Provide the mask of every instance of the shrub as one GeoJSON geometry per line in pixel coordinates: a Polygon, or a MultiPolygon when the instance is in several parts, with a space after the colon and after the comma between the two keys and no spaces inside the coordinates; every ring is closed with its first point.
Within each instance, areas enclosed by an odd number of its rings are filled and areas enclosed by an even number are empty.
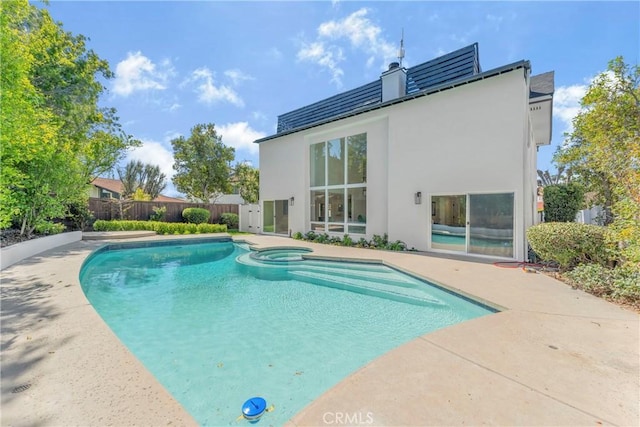
{"type": "Polygon", "coordinates": [[[544,186],[544,214],[545,222],[571,222],[575,221],[576,214],[582,208],[584,201],[584,190],[579,185],[572,183],[567,184],[560,184],[544,186]]]}
{"type": "Polygon", "coordinates": [[[304,238],[303,234],[301,232],[297,232],[293,234],[293,239],[296,240],[303,240],[304,238]]]}
{"type": "Polygon", "coordinates": [[[407,247],[405,243],[399,240],[396,241],[392,243],[388,243],[385,247],[385,249],[395,251],[403,251],[407,250],[407,247]]]}
{"type": "Polygon", "coordinates": [[[586,264],[578,266],[572,271],[566,273],[566,277],[573,286],[584,290],[597,296],[604,296],[618,301],[632,304],[636,306],[640,303],[640,267],[630,264],[612,269],[596,264],[586,264]]]}
{"type": "Polygon", "coordinates": [[[353,246],[354,244],[353,239],[347,234],[345,234],[342,240],[342,245],[345,246],[353,246]]]}
{"type": "Polygon", "coordinates": [[[223,224],[210,224],[204,223],[200,224],[184,223],[171,223],[152,221],[105,221],[99,220],[94,223],[94,231],[155,231],[156,233],[164,235],[169,234],[187,234],[210,233],[218,233],[227,231],[227,226],[223,224]]]}
{"type": "Polygon", "coordinates": [[[71,222],[74,228],[81,231],[86,229],[90,227],[95,220],[93,213],[89,210],[88,203],[84,202],[75,202],[68,205],[68,212],[67,217],[71,222]]]}
{"type": "Polygon", "coordinates": [[[329,235],[326,233],[321,234],[315,235],[315,237],[313,240],[314,242],[319,243],[327,243],[329,240],[329,235]]]}
{"type": "Polygon", "coordinates": [[[304,239],[308,241],[314,241],[317,236],[315,232],[313,231],[309,231],[304,235],[304,239]]]}
{"type": "Polygon", "coordinates": [[[360,238],[356,244],[356,247],[362,248],[366,248],[369,247],[369,242],[364,238],[360,238]]]}
{"type": "Polygon", "coordinates": [[[45,221],[36,224],[35,230],[37,234],[46,235],[52,235],[61,233],[65,230],[65,226],[60,223],[56,223],[45,221]]]}
{"type": "Polygon", "coordinates": [[[228,227],[224,224],[209,224],[203,223],[197,225],[197,232],[200,233],[215,233],[226,232],[228,227]]]}
{"type": "Polygon", "coordinates": [[[165,221],[167,209],[166,206],[162,206],[164,207],[154,207],[152,208],[153,212],[154,213],[150,215],[150,221],[165,221]]]}
{"type": "Polygon", "coordinates": [[[557,223],[543,223],[529,228],[526,234],[532,249],[543,261],[558,263],[562,269],[566,269],[581,263],[595,263],[605,265],[609,258],[609,250],[607,244],[607,232],[605,227],[587,224],[555,222],[557,223]]]}
{"type": "Polygon", "coordinates": [[[228,229],[237,229],[239,224],[239,218],[238,214],[232,213],[223,213],[221,216],[220,223],[222,224],[226,224],[228,229]]]}
{"type": "Polygon", "coordinates": [[[202,208],[185,208],[182,213],[183,218],[189,223],[198,224],[207,223],[210,217],[210,211],[206,209],[202,208]]]}
{"type": "Polygon", "coordinates": [[[331,236],[330,238],[329,236],[328,242],[331,244],[338,245],[342,244],[342,239],[338,236],[331,236]]]}
{"type": "Polygon", "coordinates": [[[386,232],[382,237],[378,235],[374,234],[373,238],[372,239],[370,243],[369,241],[369,247],[371,247],[381,249],[385,249],[388,244],[388,236],[386,232]]]}

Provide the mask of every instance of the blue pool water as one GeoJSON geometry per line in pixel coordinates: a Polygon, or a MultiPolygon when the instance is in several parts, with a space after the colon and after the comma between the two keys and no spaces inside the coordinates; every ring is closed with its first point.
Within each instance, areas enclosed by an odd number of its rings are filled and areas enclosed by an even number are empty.
{"type": "Polygon", "coordinates": [[[134,248],[125,244],[103,248],[86,260],[79,278],[87,298],[120,339],[201,425],[250,425],[240,417],[242,404],[252,396],[262,396],[273,409],[262,417],[260,424],[281,425],[314,399],[360,367],[385,352],[425,333],[466,320],[489,314],[492,310],[389,268],[377,265],[302,260],[299,253],[266,252],[260,257],[251,257],[247,249],[231,242],[183,242],[134,248]]]}

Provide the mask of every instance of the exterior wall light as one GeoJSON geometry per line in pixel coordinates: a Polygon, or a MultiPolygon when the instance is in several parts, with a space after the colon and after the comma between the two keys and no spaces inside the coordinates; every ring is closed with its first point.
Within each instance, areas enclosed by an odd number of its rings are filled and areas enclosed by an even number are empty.
{"type": "Polygon", "coordinates": [[[289,202],[290,202],[290,206],[294,206],[294,197],[292,197],[294,196],[290,197],[289,202]]]}
{"type": "Polygon", "coordinates": [[[421,192],[416,192],[414,196],[415,204],[421,204],[422,199],[422,195],[421,192]]]}

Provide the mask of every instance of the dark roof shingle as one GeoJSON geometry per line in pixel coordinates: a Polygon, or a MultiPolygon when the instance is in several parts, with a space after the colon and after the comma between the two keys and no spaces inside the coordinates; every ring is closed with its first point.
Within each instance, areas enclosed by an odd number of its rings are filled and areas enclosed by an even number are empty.
{"type": "Polygon", "coordinates": [[[534,98],[542,96],[552,95],[554,92],[554,71],[550,71],[545,73],[544,73],[530,77],[530,98],[534,98]]]}

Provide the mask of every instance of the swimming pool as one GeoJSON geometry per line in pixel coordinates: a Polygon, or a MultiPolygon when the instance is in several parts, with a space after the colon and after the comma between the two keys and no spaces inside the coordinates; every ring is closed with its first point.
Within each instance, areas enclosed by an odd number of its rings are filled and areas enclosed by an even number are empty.
{"type": "Polygon", "coordinates": [[[427,332],[494,312],[490,309],[382,265],[304,260],[297,256],[276,251],[253,258],[247,249],[230,241],[205,242],[192,240],[159,244],[145,243],[141,246],[122,244],[106,246],[89,257],[81,269],[80,280],[88,300],[125,345],[201,425],[245,425],[249,422],[239,418],[243,402],[254,396],[263,396],[274,410],[264,415],[260,423],[280,426],[309,403],[349,374],[381,354],[427,332]]]}

